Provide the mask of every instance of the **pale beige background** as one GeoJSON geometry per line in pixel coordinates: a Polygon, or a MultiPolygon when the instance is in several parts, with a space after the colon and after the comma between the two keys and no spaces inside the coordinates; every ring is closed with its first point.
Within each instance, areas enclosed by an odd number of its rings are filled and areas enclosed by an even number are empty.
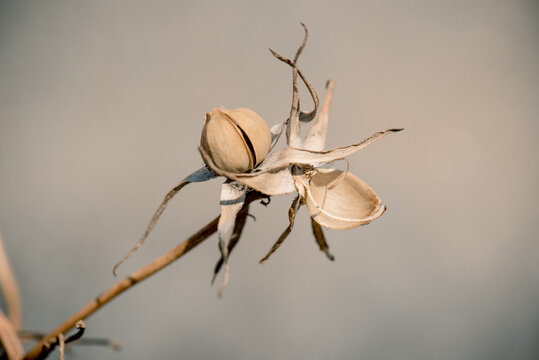
{"type": "MultiPolygon", "coordinates": [[[[268,2],[124,1],[0,1],[0,225],[21,284],[25,313],[25,328],[47,331],[112,283],[111,266],[134,244],[165,192],[202,163],[197,148],[204,113],[217,106],[254,108],[271,124],[286,118],[290,102],[290,70],[270,56],[268,46],[290,57],[303,37],[299,21],[307,23],[312,34],[300,65],[321,95],[327,78],[336,81],[328,143],[332,147],[356,142],[379,130],[397,126],[406,129],[351,157],[351,171],[366,180],[387,204],[390,211],[369,226],[345,232],[326,233],[336,261],[331,264],[314,245],[304,208],[291,237],[264,267],[257,263],[286,225],[290,197],[276,198],[267,209],[257,204],[251,209],[258,222],[249,221],[245,235],[231,259],[231,282],[222,300],[208,282],[219,251],[213,237],[193,253],[118,299],[89,319],[87,336],[111,337],[122,342],[125,350],[117,354],[107,349],[78,347],[68,358],[79,359],[475,359],[538,359],[539,351],[538,144],[539,97],[539,16],[537,2],[531,1],[276,1],[268,2]]],[[[119,272],[123,276],[176,244],[217,214],[220,180],[188,187],[170,206],[147,244],[119,272]]]]}

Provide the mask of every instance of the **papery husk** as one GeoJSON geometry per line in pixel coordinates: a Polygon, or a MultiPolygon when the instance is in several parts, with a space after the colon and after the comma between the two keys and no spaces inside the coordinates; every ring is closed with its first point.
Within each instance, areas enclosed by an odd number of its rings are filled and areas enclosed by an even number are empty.
{"type": "Polygon", "coordinates": [[[345,230],[364,225],[384,214],[385,208],[380,199],[376,194],[366,183],[356,176],[350,173],[339,170],[331,169],[317,169],[317,173],[306,184],[306,177],[303,178],[306,190],[305,200],[309,212],[312,218],[323,227],[336,230],[345,230]]]}

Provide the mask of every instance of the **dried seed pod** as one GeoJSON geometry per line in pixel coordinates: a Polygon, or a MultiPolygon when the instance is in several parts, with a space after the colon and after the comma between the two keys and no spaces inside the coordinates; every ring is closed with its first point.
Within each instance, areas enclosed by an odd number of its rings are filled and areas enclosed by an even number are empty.
{"type": "Polygon", "coordinates": [[[313,176],[307,189],[306,204],[310,213],[312,218],[321,225],[328,228],[336,230],[345,230],[366,224],[382,215],[385,211],[385,207],[381,202],[380,198],[376,194],[365,182],[351,173],[333,169],[321,169],[313,176]]]}
{"type": "Polygon", "coordinates": [[[238,108],[229,110],[219,109],[215,108],[211,114],[206,114],[206,120],[202,132],[201,141],[201,145],[205,151],[211,158],[218,168],[227,171],[237,173],[242,173],[253,169],[262,161],[270,149],[271,141],[271,135],[269,127],[263,119],[253,111],[245,108],[238,108]]]}

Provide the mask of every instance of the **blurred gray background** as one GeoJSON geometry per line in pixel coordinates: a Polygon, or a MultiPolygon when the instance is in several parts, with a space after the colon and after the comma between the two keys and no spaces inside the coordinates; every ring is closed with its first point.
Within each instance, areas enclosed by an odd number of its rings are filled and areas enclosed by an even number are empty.
{"type": "MultiPolygon", "coordinates": [[[[211,273],[219,254],[214,236],[181,260],[118,298],[87,320],[87,336],[116,338],[124,345],[122,352],[101,348],[75,347],[69,359],[539,359],[538,143],[539,103],[539,7],[536,1],[275,1],[271,2],[121,1],[0,1],[0,226],[22,290],[25,329],[48,331],[115,281],[110,268],[134,245],[166,191],[203,164],[197,150],[204,113],[218,106],[252,108],[273,125],[288,115],[291,97],[291,69],[271,57],[268,46],[291,58],[304,35],[298,21],[307,23],[311,35],[299,65],[322,97],[327,78],[336,81],[328,138],[329,148],[354,143],[383,128],[404,127],[406,131],[389,136],[351,157],[351,171],[371,185],[390,209],[371,225],[344,232],[325,232],[336,261],[330,263],[314,244],[305,207],[300,211],[293,234],[265,266],[257,263],[287,225],[287,212],[292,196],[275,197],[269,207],[251,206],[257,221],[249,220],[244,236],[231,258],[231,281],[222,299],[216,298],[217,286],[210,286],[211,273]]],[[[217,214],[221,179],[187,187],[170,206],[146,244],[118,271],[121,278],[179,243],[217,214]]]]}

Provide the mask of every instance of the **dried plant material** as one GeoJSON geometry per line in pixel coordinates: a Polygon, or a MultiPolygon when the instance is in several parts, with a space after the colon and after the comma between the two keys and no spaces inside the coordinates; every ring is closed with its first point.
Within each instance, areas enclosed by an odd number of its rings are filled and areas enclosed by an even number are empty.
{"type": "Polygon", "coordinates": [[[57,341],[59,345],[59,360],[64,360],[65,348],[65,341],[64,336],[63,334],[59,334],[57,338],[57,341]]]}
{"type": "MultiPolygon", "coordinates": [[[[21,359],[24,354],[24,350],[21,342],[18,337],[17,332],[13,325],[0,309],[0,342],[7,356],[8,360],[17,360],[21,359]]],[[[2,355],[0,352],[0,356],[2,355]]]]}
{"type": "Polygon", "coordinates": [[[0,232],[0,287],[7,306],[7,314],[12,325],[15,329],[19,329],[21,327],[22,319],[22,303],[19,288],[4,245],[2,236],[0,232]]]}
{"type": "Polygon", "coordinates": [[[359,178],[352,174],[332,169],[318,169],[316,174],[310,178],[309,183],[303,183],[307,191],[306,204],[312,218],[321,225],[328,228],[336,230],[347,230],[367,223],[382,215],[385,209],[376,193],[364,182],[359,178]],[[343,174],[347,175],[332,188],[329,186],[343,174]]]}
{"type": "Polygon", "coordinates": [[[334,261],[334,257],[329,251],[329,247],[326,240],[324,235],[323,230],[319,223],[317,222],[312,218],[311,219],[311,223],[313,234],[315,238],[315,240],[319,247],[322,252],[324,252],[329,260],[334,261]]]}
{"type": "Polygon", "coordinates": [[[293,178],[288,167],[288,163],[284,164],[280,167],[275,167],[272,169],[263,171],[247,173],[234,173],[223,170],[217,167],[209,156],[202,147],[198,147],[201,155],[207,165],[216,173],[229,179],[234,180],[243,184],[250,188],[269,196],[286,194],[291,193],[296,191],[293,178]]]}
{"type": "MultiPolygon", "coordinates": [[[[219,296],[228,282],[229,267],[228,262],[229,251],[236,245],[246,220],[238,216],[247,193],[253,190],[268,196],[296,193],[297,197],[289,211],[289,224],[267,255],[260,262],[265,262],[272,253],[276,251],[293,229],[295,215],[301,205],[306,204],[312,218],[321,226],[339,230],[344,230],[366,224],[383,214],[385,207],[372,189],[360,179],[348,171],[349,164],[347,157],[367,147],[388,134],[403,129],[390,129],[376,133],[367,139],[352,145],[325,150],[325,146],[330,107],[334,85],[332,81],[327,82],[327,93],[317,118],[319,102],[318,96],[304,74],[297,66],[297,62],[306,44],[308,37],[308,29],[303,24],[305,36],[292,61],[270,49],[274,57],[288,65],[292,70],[292,99],[288,119],[270,128],[260,116],[253,111],[245,108],[231,109],[215,109],[207,115],[202,131],[199,151],[209,174],[203,181],[217,175],[226,177],[221,194],[221,215],[218,226],[220,259],[214,269],[213,281],[223,265],[225,270],[223,282],[219,289],[219,296]],[[308,112],[301,111],[298,84],[298,76],[308,90],[315,108],[308,112]],[[340,159],[346,160],[347,166],[345,171],[320,168],[327,164],[340,159]],[[272,150],[286,128],[287,145],[284,149],[272,150]],[[300,135],[300,126],[316,119],[303,140],[300,135]]],[[[141,238],[134,248],[122,261],[132,254],[145,240],[170,199],[184,186],[192,181],[189,177],[167,195],[141,238]]],[[[313,226],[314,235],[321,249],[331,259],[323,233],[313,226]]]]}
{"type": "Polygon", "coordinates": [[[183,181],[168,192],[153,216],[145,231],[139,240],[135,245],[113,268],[113,273],[116,277],[116,271],[118,267],[137,251],[139,247],[143,244],[146,239],[164,211],[170,200],[185,186],[191,183],[198,182],[203,182],[213,178],[217,175],[206,167],[203,167],[185,178],[183,181]]]}
{"type": "MultiPolygon", "coordinates": [[[[245,207],[242,209],[245,211],[240,211],[237,216],[233,232],[228,243],[227,250],[229,258],[232,251],[238,242],[245,226],[247,217],[252,215],[248,214],[245,207]]],[[[214,273],[211,282],[213,284],[221,268],[224,263],[224,258],[221,253],[221,257],[216,264],[214,268],[214,273]]]]}
{"type": "Polygon", "coordinates": [[[327,129],[329,117],[329,110],[331,103],[333,94],[334,82],[329,80],[326,85],[327,90],[325,98],[316,122],[312,125],[305,139],[305,148],[314,151],[322,151],[325,147],[327,129]]]}
{"type": "MultiPolygon", "coordinates": [[[[207,117],[199,149],[206,166],[190,175],[168,193],[155,213],[144,233],[131,252],[115,266],[114,270],[145,241],[169,202],[183,187],[192,182],[203,182],[218,176],[226,177],[221,193],[220,206],[221,215],[173,249],[121,280],[99,295],[45,336],[24,356],[26,360],[43,358],[48,355],[53,343],[74,326],[78,320],[86,318],[120,294],[180,258],[215,232],[219,234],[220,258],[214,269],[214,278],[224,264],[225,268],[224,280],[219,290],[220,295],[228,280],[228,259],[231,251],[237,244],[244,228],[250,204],[259,198],[264,205],[269,204],[269,196],[291,193],[298,194],[289,210],[289,224],[263,261],[277,249],[291,232],[295,222],[295,216],[301,205],[307,205],[311,218],[311,224],[316,243],[329,259],[333,260],[321,226],[336,229],[346,229],[365,224],[382,215],[385,207],[374,191],[360,179],[349,171],[346,157],[370,145],[388,134],[403,129],[391,129],[377,133],[362,142],[329,150],[324,150],[333,88],[333,81],[327,83],[327,94],[317,118],[304,140],[300,136],[300,127],[316,118],[319,102],[316,92],[297,65],[298,58],[306,44],[308,32],[304,24],[305,36],[292,61],[271,50],[272,54],[292,68],[292,101],[288,119],[269,128],[265,125],[260,137],[241,121],[233,111],[237,110],[251,119],[256,113],[246,109],[216,110],[207,117]],[[307,112],[301,111],[298,87],[298,77],[302,79],[309,92],[314,104],[314,110],[307,112]],[[324,165],[343,158],[347,162],[347,171],[319,168],[324,165]],[[282,150],[272,151],[286,127],[287,146],[282,150]],[[214,116],[220,120],[215,122],[218,126],[212,130],[208,122],[214,116]],[[229,141],[220,137],[221,129],[235,140],[229,141]],[[233,145],[234,149],[228,153],[225,144],[233,145]],[[254,142],[261,141],[260,149],[254,142]]],[[[4,342],[8,331],[3,331],[0,322],[0,334],[4,342]]]]}
{"type": "Polygon", "coordinates": [[[224,278],[222,284],[219,289],[218,294],[220,297],[229,281],[228,254],[228,246],[236,223],[237,215],[245,203],[246,193],[247,188],[243,184],[236,182],[225,182],[222,186],[220,205],[221,209],[221,214],[218,225],[219,247],[225,268],[224,273],[224,278]]]}
{"type": "Polygon", "coordinates": [[[295,221],[295,217],[300,207],[300,196],[298,195],[293,201],[288,213],[289,220],[289,224],[287,228],[283,232],[276,242],[272,247],[265,257],[258,261],[263,265],[269,258],[280,246],[292,231],[295,221]]]}
{"type": "Polygon", "coordinates": [[[228,171],[242,173],[251,170],[261,162],[270,149],[271,141],[271,133],[269,127],[263,119],[252,110],[244,108],[238,108],[229,110],[221,109],[214,109],[211,114],[207,114],[201,137],[201,145],[218,168],[228,171]]]}

